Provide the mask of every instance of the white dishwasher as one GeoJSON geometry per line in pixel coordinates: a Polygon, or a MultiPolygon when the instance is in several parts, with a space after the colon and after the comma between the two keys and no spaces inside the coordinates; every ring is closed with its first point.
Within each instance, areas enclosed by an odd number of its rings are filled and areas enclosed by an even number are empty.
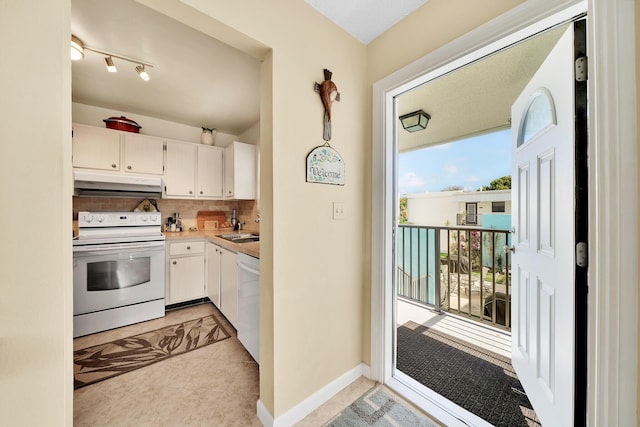
{"type": "Polygon", "coordinates": [[[259,363],[259,263],[259,259],[239,252],[237,257],[238,273],[238,313],[237,334],[238,338],[257,363],[259,363]]]}

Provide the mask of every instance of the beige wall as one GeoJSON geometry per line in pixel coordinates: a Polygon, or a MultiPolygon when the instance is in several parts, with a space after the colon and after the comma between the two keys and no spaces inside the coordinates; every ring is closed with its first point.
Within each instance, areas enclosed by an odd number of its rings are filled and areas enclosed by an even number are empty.
{"type": "Polygon", "coordinates": [[[429,0],[423,6],[369,44],[367,50],[367,61],[368,81],[372,84],[412,62],[441,47],[473,29],[524,2],[524,0],[483,0],[479,1],[457,0],[429,0]]]}
{"type": "Polygon", "coordinates": [[[272,56],[264,63],[262,86],[272,86],[273,96],[262,109],[260,138],[261,146],[261,255],[270,249],[271,258],[261,256],[261,311],[263,346],[261,350],[261,401],[276,418],[362,361],[363,300],[367,254],[364,239],[367,210],[363,196],[368,147],[366,136],[370,121],[366,113],[368,92],[365,80],[365,47],[300,0],[230,2],[193,0],[184,2],[272,49],[272,56]],[[312,85],[323,80],[323,68],[329,68],[341,94],[341,102],[334,104],[332,146],[340,152],[346,164],[346,186],[333,186],[305,183],[305,159],[309,151],[322,143],[322,104],[312,85]],[[333,221],[331,205],[333,201],[345,202],[347,220],[333,221]],[[268,131],[265,114],[272,115],[272,131],[268,131]],[[273,71],[265,70],[270,63],[273,71]]]}
{"type": "Polygon", "coordinates": [[[70,0],[52,0],[45,2],[33,0],[15,1],[1,0],[0,6],[0,113],[3,118],[0,164],[0,216],[3,232],[0,250],[0,424],[14,426],[72,426],[72,352],[71,321],[72,317],[71,208],[71,74],[68,42],[70,38],[70,0]]]}
{"type": "MultiPolygon", "coordinates": [[[[636,123],[640,125],[640,2],[636,0],[635,3],[635,38],[636,72],[636,104],[637,118],[636,123]]],[[[638,358],[638,379],[637,384],[640,384],[640,358],[638,358]]],[[[637,329],[640,337],[640,316],[638,316],[638,325],[637,329]]],[[[640,407],[640,393],[637,394],[638,403],[637,407],[640,407]]],[[[636,187],[636,188],[640,189],[640,175],[636,187]]],[[[640,413],[638,413],[637,425],[640,425],[640,413]]],[[[638,349],[638,354],[640,354],[640,338],[638,341],[639,348],[638,349]]],[[[640,157],[636,160],[640,165],[640,157]]],[[[640,307],[640,299],[638,302],[638,307],[640,307]]],[[[638,212],[640,212],[640,206],[638,206],[638,212]]],[[[638,266],[640,266],[640,260],[638,260],[638,266]]],[[[640,277],[640,271],[638,271],[638,277],[640,277]]],[[[640,147],[640,140],[639,138],[638,144],[640,147]]],[[[638,150],[638,155],[640,156],[640,150],[638,150]]],[[[640,241],[640,234],[637,239],[640,241]]],[[[640,298],[640,291],[637,296],[640,298]]],[[[638,137],[640,137],[640,132],[638,132],[638,137]]]]}

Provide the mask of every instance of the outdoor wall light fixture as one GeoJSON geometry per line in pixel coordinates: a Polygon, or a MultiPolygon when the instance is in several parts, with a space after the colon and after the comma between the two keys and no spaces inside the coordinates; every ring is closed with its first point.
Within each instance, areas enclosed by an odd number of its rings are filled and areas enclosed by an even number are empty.
{"type": "Polygon", "coordinates": [[[146,67],[154,67],[151,63],[134,58],[95,48],[86,46],[78,37],[71,35],[71,60],[79,60],[84,58],[84,51],[90,51],[104,56],[106,67],[109,72],[117,72],[117,69],[112,58],[115,58],[136,64],[135,70],[143,81],[148,81],[150,77],[146,70],[146,67]]]}
{"type": "Polygon", "coordinates": [[[426,128],[431,116],[422,110],[418,110],[401,116],[399,118],[404,129],[409,132],[414,132],[422,130],[426,128]]]}

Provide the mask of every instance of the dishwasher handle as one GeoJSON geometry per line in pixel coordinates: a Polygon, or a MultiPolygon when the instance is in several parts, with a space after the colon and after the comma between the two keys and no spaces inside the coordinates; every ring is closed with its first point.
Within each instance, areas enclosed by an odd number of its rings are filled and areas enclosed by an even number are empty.
{"type": "Polygon", "coordinates": [[[240,269],[244,270],[256,275],[259,275],[260,273],[259,271],[253,268],[247,264],[242,262],[240,259],[238,259],[237,264],[240,269]]]}

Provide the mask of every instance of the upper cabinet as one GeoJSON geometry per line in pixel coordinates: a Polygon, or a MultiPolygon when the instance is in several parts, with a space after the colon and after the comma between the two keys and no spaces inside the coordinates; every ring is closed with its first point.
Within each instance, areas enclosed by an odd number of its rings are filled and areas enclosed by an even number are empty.
{"type": "Polygon", "coordinates": [[[124,133],[123,136],[124,157],[123,170],[127,172],[151,174],[163,174],[163,141],[158,138],[131,133],[124,133]]]}
{"type": "Polygon", "coordinates": [[[120,172],[162,175],[163,171],[163,141],[159,138],[90,126],[74,124],[73,129],[73,167],[105,170],[120,172]]]}
{"type": "Polygon", "coordinates": [[[96,127],[78,125],[74,125],[73,130],[73,144],[72,148],[73,160],[73,166],[76,167],[116,171],[120,171],[120,133],[96,127]]]}
{"type": "Polygon", "coordinates": [[[219,147],[203,145],[197,145],[197,196],[201,197],[222,198],[223,192],[223,149],[219,147]]]}
{"type": "Polygon", "coordinates": [[[185,197],[190,198],[195,197],[195,181],[196,151],[196,145],[192,143],[185,143],[168,141],[166,145],[166,152],[165,187],[165,195],[168,197],[178,198],[185,197]]]}
{"type": "Polygon", "coordinates": [[[163,197],[179,199],[216,199],[255,200],[257,195],[257,171],[256,146],[236,141],[224,148],[189,142],[178,141],[74,123],[73,128],[73,167],[101,170],[124,174],[128,173],[160,175],[164,176],[164,190],[163,197]]]}
{"type": "Polygon", "coordinates": [[[255,145],[235,141],[225,148],[224,155],[225,176],[224,185],[224,194],[225,198],[241,200],[245,199],[248,200],[256,199],[256,149],[255,145]]]}
{"type": "Polygon", "coordinates": [[[166,151],[165,192],[165,196],[169,198],[197,198],[218,199],[222,198],[223,180],[223,148],[186,142],[168,141],[166,151]]]}

